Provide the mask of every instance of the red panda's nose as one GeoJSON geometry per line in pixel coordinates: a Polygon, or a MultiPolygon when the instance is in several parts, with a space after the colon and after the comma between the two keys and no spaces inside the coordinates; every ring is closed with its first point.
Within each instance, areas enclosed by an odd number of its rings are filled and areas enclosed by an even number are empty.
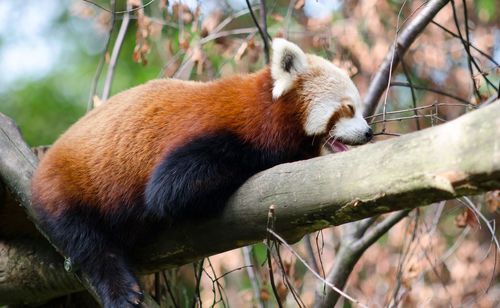
{"type": "Polygon", "coordinates": [[[367,132],[365,134],[366,142],[369,142],[373,137],[373,131],[370,127],[367,132]]]}

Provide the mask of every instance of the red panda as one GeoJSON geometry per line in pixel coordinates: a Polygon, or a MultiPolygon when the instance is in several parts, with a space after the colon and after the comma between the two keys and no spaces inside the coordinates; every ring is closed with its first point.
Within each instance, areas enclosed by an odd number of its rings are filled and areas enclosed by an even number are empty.
{"type": "Polygon", "coordinates": [[[185,219],[199,219],[220,212],[230,195],[253,174],[278,164],[319,156],[324,143],[336,150],[345,150],[345,144],[364,144],[372,138],[372,131],[362,116],[363,108],[359,93],[347,74],[323,58],[306,54],[296,45],[283,39],[274,39],[273,44],[272,63],[254,74],[235,76],[205,83],[170,79],[152,81],[115,95],[108,102],[88,113],[57,140],[41,161],[32,182],[33,205],[40,224],[54,242],[88,278],[97,291],[104,307],[138,307],[142,299],[141,289],[128,264],[128,252],[141,236],[145,236],[152,225],[170,225],[185,219]]]}

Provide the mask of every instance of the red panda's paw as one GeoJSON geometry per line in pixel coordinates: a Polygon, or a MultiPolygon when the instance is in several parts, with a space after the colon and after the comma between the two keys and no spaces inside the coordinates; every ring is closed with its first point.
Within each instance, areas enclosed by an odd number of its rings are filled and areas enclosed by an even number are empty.
{"type": "Polygon", "coordinates": [[[142,303],[144,296],[142,292],[138,292],[130,291],[130,289],[128,294],[122,297],[113,300],[107,301],[104,305],[105,308],[132,308],[143,307],[142,303]]]}
{"type": "Polygon", "coordinates": [[[84,264],[87,266],[82,270],[86,271],[89,276],[91,284],[95,287],[98,294],[105,308],[123,308],[140,307],[144,297],[143,293],[139,284],[125,260],[125,256],[117,251],[112,252],[105,252],[95,262],[84,264]]]}
{"type": "MultiPolygon", "coordinates": [[[[118,283],[111,287],[112,289],[105,293],[107,295],[103,296],[102,295],[103,305],[106,308],[123,308],[143,307],[142,303],[144,299],[144,295],[139,286],[135,280],[130,282],[120,281],[116,281],[118,283]]],[[[121,280],[121,277],[117,277],[117,280],[121,280]]]]}

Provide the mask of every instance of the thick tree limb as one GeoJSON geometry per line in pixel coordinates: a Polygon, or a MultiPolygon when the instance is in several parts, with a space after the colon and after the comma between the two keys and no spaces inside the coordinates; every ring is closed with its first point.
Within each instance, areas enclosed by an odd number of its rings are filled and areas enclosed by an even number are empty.
{"type": "Polygon", "coordinates": [[[407,25],[403,31],[398,36],[394,48],[394,52],[388,52],[382,64],[381,64],[372,80],[365,96],[364,101],[367,106],[365,111],[365,115],[370,115],[374,114],[377,108],[380,97],[390,82],[389,77],[391,72],[395,70],[406,52],[418,36],[437,14],[450,0],[430,0],[425,6],[419,14],[414,17],[407,25]]]}
{"type": "MultiPolygon", "coordinates": [[[[458,119],[439,126],[393,139],[364,146],[347,152],[289,164],[280,165],[256,175],[241,187],[230,200],[224,213],[218,217],[206,221],[187,223],[163,232],[149,242],[138,246],[136,256],[136,269],[141,272],[150,272],[158,269],[190,262],[199,258],[256,242],[265,238],[268,207],[274,203],[276,210],[275,230],[290,241],[300,239],[304,234],[333,225],[337,225],[387,212],[415,207],[438,201],[500,188],[500,100],[488,106],[469,113],[458,119]]],[[[23,148],[16,130],[5,117],[0,117],[0,177],[29,210],[29,178],[36,163],[34,156],[23,148]]],[[[42,280],[31,288],[44,288],[49,283],[52,291],[43,294],[47,298],[74,291],[73,283],[61,283],[56,278],[42,280]]],[[[4,274],[0,284],[0,295],[20,277],[4,274]]],[[[10,290],[10,302],[27,301],[26,295],[10,290]]],[[[14,272],[0,263],[2,273],[14,272]]]]}
{"type": "MultiPolygon", "coordinates": [[[[352,270],[364,252],[369,247],[392,227],[409,214],[409,210],[402,210],[392,214],[384,220],[376,225],[365,234],[358,231],[363,228],[364,221],[360,221],[359,223],[349,224],[351,228],[342,238],[339,249],[336,254],[335,259],[335,263],[326,276],[326,280],[339,289],[343,290],[350,274],[352,270]]],[[[315,308],[330,307],[334,307],[340,297],[339,293],[330,288],[325,289],[324,295],[323,290],[318,288],[316,292],[315,308]]]]}

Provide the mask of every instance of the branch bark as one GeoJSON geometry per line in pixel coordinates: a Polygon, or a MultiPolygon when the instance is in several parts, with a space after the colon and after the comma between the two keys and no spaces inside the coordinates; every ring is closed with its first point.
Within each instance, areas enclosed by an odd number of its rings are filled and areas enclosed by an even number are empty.
{"type": "Polygon", "coordinates": [[[430,0],[428,4],[427,3],[421,12],[412,19],[398,37],[395,43],[395,45],[390,48],[394,48],[393,52],[388,52],[383,62],[378,69],[376,74],[373,78],[364,99],[366,106],[365,115],[373,115],[377,109],[380,97],[390,82],[389,77],[391,73],[395,70],[406,52],[418,36],[437,14],[450,0],[430,0]]]}
{"type": "MultiPolygon", "coordinates": [[[[500,100],[490,105],[472,112],[446,124],[397,138],[360,147],[351,151],[289,164],[280,165],[256,175],[244,184],[229,201],[226,209],[221,215],[210,220],[184,224],[162,232],[146,243],[140,243],[136,250],[135,261],[137,271],[144,273],[191,262],[200,258],[260,241],[265,238],[268,207],[274,204],[276,208],[275,231],[290,241],[299,240],[304,234],[333,225],[337,225],[392,211],[416,207],[438,201],[500,188],[500,100]]],[[[36,164],[36,159],[23,142],[17,130],[7,118],[0,116],[0,177],[30,213],[29,191],[29,179],[36,164]]],[[[13,273],[0,279],[0,304],[29,301],[23,292],[10,289],[10,285],[18,283],[20,278],[8,267],[14,265],[10,263],[0,268],[3,273],[13,273]],[[9,302],[5,301],[2,295],[9,291],[9,302]]],[[[50,282],[51,290],[42,295],[47,298],[74,291],[74,282],[61,284],[57,278],[49,278],[32,285],[32,289],[45,288],[50,282]]],[[[60,258],[48,257],[54,264],[61,264],[60,258]]],[[[41,249],[42,256],[37,254],[37,258],[47,257],[41,249]]],[[[44,261],[44,266],[50,266],[50,262],[44,261]]],[[[67,275],[60,269],[60,275],[67,275]]]]}

